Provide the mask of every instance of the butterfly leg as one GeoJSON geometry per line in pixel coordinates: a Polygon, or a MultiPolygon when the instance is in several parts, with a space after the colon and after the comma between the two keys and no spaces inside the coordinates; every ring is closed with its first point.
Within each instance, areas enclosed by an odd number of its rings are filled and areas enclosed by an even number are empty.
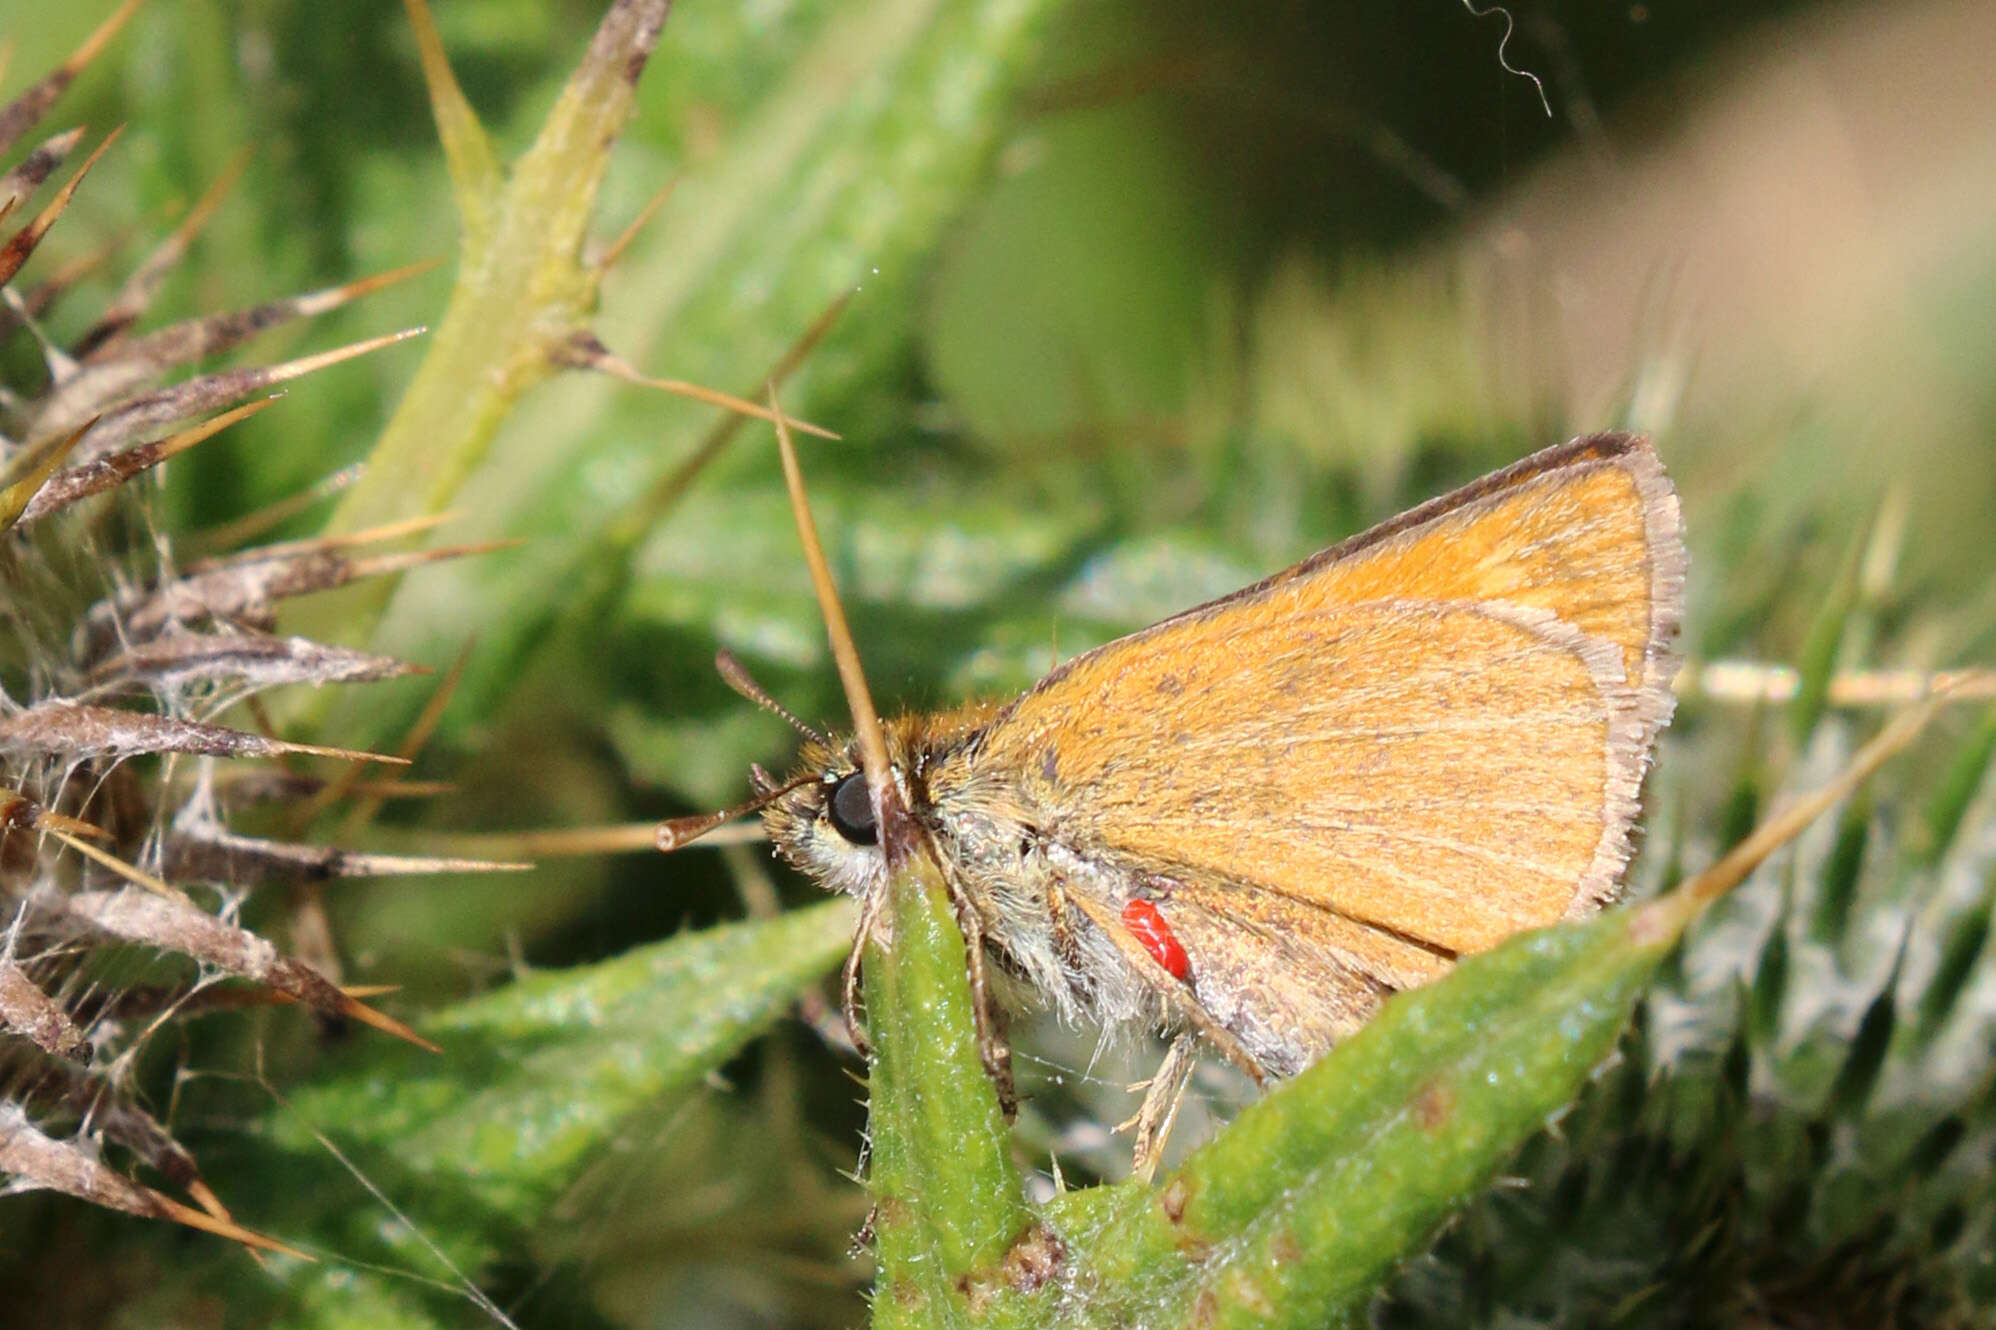
{"type": "Polygon", "coordinates": [[[1138,1083],[1147,1091],[1137,1114],[1116,1127],[1117,1133],[1134,1127],[1132,1174],[1146,1182],[1152,1178],[1162,1156],[1197,1060],[1199,1036],[1187,1030],[1178,1034],[1171,1042],[1158,1069],[1148,1082],[1138,1083]]]}
{"type": "Polygon", "coordinates": [[[988,980],[982,918],[970,897],[951,874],[946,873],[951,900],[966,943],[968,972],[976,1034],[982,1063],[996,1090],[1005,1117],[1008,1123],[1017,1117],[1018,1099],[1013,1075],[1011,1050],[1004,1027],[1003,1015],[994,1000],[988,980]]]}
{"type": "Polygon", "coordinates": [[[842,970],[841,983],[841,1002],[846,1033],[856,1051],[863,1057],[870,1056],[871,1045],[858,1016],[860,1005],[859,978],[863,952],[884,908],[886,896],[885,889],[876,889],[866,894],[862,900],[853,942],[842,970]]]}

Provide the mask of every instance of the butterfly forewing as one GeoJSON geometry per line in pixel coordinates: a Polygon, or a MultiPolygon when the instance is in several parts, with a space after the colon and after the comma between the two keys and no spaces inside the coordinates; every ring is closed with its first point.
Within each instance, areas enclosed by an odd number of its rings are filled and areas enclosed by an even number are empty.
{"type": "Polygon", "coordinates": [[[1267,617],[1241,608],[1224,645],[1075,670],[1043,716],[1025,704],[989,738],[1043,744],[1042,752],[997,755],[1032,770],[1031,800],[1049,833],[1081,850],[1181,866],[1335,911],[1345,918],[1450,954],[1482,949],[1512,932],[1564,915],[1602,845],[1606,808],[1625,821],[1633,801],[1633,779],[1612,790],[1615,760],[1636,743],[1636,723],[1611,650],[1540,614],[1473,605],[1388,601],[1267,617]],[[1121,760],[1134,742],[1161,756],[1140,765],[1121,760]]]}
{"type": "Polygon", "coordinates": [[[1650,736],[1668,711],[1667,671],[1683,562],[1674,499],[1646,445],[1616,436],[1550,450],[1246,590],[1071,661],[1005,712],[977,744],[978,765],[1018,773],[1044,832],[1084,853],[1178,869],[1187,902],[1230,927],[1304,932],[1300,944],[1390,989],[1426,980],[1457,955],[1600,903],[1622,870],[1650,736]]]}

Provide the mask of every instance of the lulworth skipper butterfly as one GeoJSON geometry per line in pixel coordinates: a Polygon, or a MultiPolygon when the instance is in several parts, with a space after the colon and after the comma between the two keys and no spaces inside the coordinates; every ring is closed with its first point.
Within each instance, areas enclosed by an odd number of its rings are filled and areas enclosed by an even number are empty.
{"type": "MultiPolygon", "coordinates": [[[[1655,734],[1667,720],[1685,563],[1677,500],[1647,440],[1604,433],[1545,450],[1238,591],[1067,661],[1019,698],[887,722],[891,775],[949,883],[971,939],[973,983],[1007,1006],[1049,1006],[1067,1021],[1146,1025],[1180,1034],[1137,1119],[1139,1166],[1152,1164],[1202,1038],[1257,1078],[1294,1075],[1391,997],[1520,931],[1588,913],[1616,894],[1655,734]]],[[[870,902],[886,880],[873,807],[855,746],[812,736],[790,781],[759,780],[764,823],[781,856],[822,884],[870,902]]],[[[660,845],[676,846],[722,818],[721,814],[661,828],[660,845]]]]}

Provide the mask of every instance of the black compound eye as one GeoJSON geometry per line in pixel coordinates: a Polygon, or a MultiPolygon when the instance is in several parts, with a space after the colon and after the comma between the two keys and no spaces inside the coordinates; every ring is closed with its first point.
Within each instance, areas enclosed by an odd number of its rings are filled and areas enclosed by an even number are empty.
{"type": "Polygon", "coordinates": [[[878,834],[867,781],[862,771],[854,771],[839,781],[827,803],[828,816],[835,830],[847,841],[856,845],[872,845],[876,843],[878,834]]]}

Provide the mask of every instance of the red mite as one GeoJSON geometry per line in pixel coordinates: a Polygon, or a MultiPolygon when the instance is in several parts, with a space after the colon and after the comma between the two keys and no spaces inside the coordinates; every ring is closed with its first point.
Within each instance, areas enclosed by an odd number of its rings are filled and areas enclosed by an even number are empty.
{"type": "Polygon", "coordinates": [[[1155,904],[1141,899],[1132,899],[1124,906],[1121,917],[1124,924],[1162,968],[1182,983],[1188,978],[1189,962],[1186,953],[1155,904]]]}

